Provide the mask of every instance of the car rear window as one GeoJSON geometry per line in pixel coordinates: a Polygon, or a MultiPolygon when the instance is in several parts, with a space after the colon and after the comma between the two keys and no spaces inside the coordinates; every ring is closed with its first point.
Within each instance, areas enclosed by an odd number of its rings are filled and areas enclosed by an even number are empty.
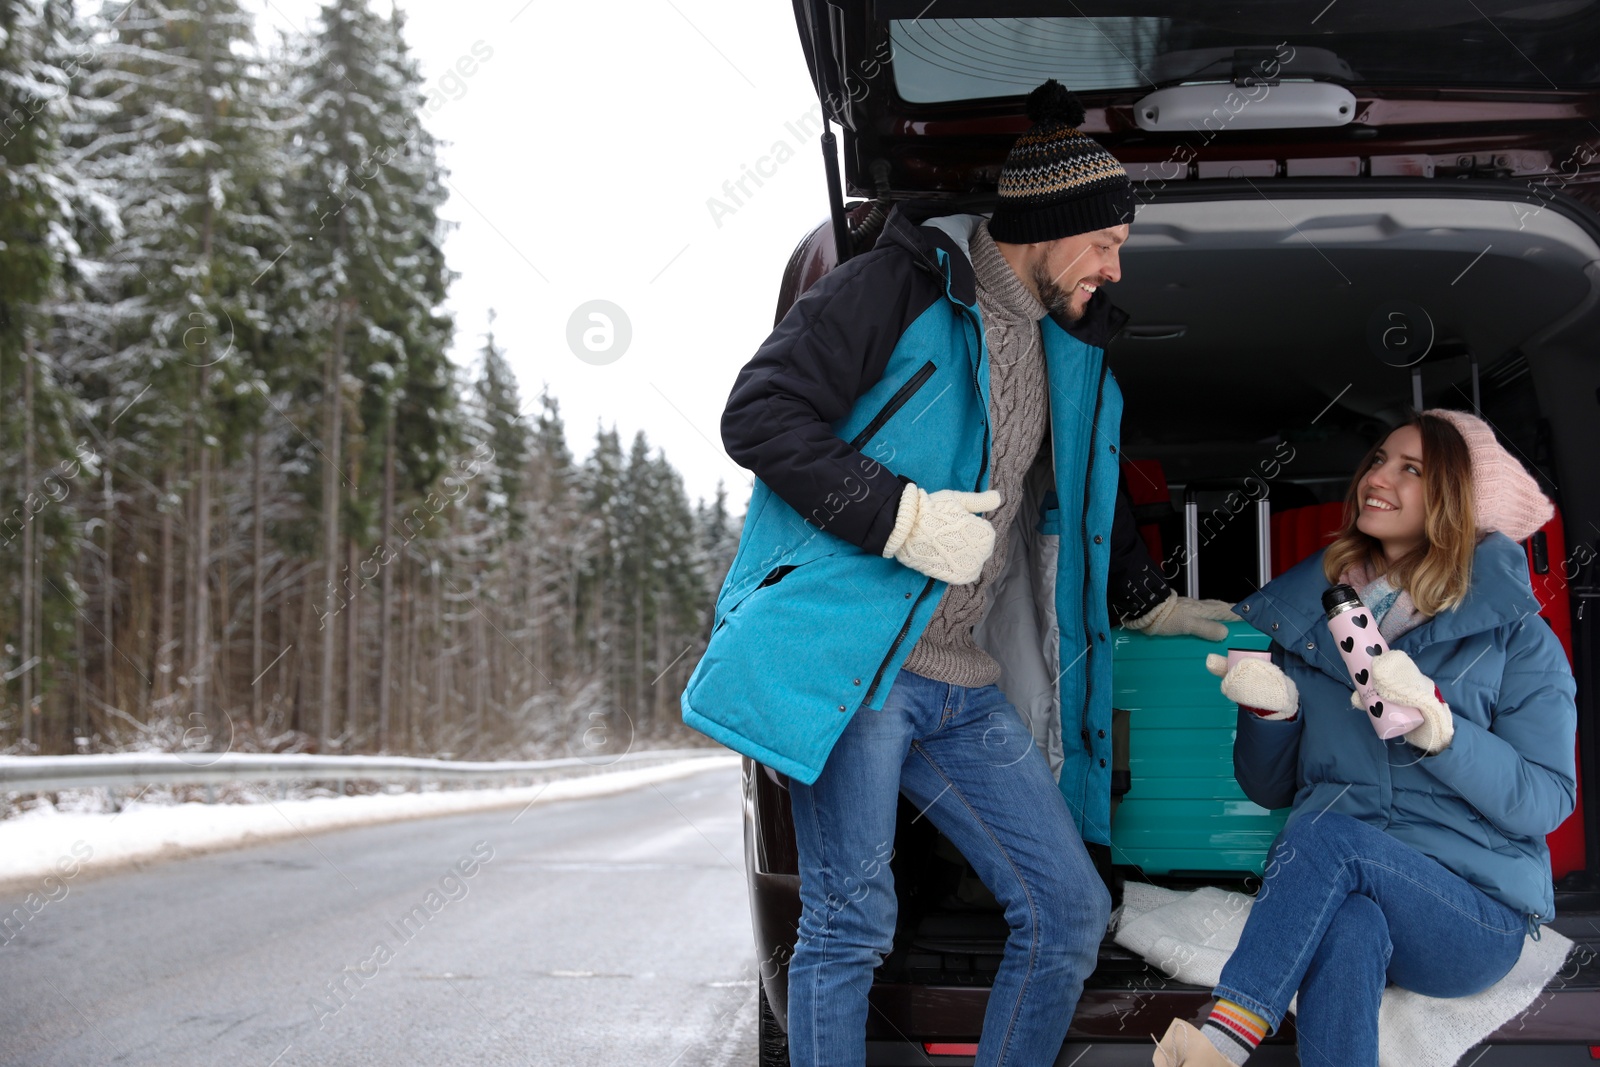
{"type": "MultiPolygon", "coordinates": [[[[1148,88],[1192,82],[1229,81],[1242,71],[1258,70],[1277,54],[1283,78],[1325,80],[1347,85],[1582,89],[1600,82],[1600,0],[1560,0],[1507,11],[1490,4],[1419,4],[1402,19],[1373,19],[1325,32],[1301,17],[1288,28],[1261,25],[1263,20],[1190,13],[1204,5],[1193,5],[1182,17],[1154,16],[953,18],[892,19],[889,24],[895,82],[900,98],[915,104],[1022,95],[1052,76],[1078,92],[1148,88]]],[[[1322,29],[1336,25],[1330,15],[1322,29]]]]}

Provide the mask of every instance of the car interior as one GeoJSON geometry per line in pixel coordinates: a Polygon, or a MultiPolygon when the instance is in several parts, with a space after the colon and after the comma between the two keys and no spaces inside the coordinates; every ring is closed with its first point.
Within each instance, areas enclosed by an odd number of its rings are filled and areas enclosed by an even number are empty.
{"type": "MultiPolygon", "coordinates": [[[[1171,559],[1174,584],[1183,589],[1184,500],[1192,494],[1217,522],[1200,558],[1200,596],[1237,600],[1256,588],[1262,547],[1253,507],[1223,506],[1228,496],[1269,499],[1270,573],[1279,573],[1321,546],[1340,520],[1344,488],[1366,449],[1414,407],[1476,408],[1493,423],[1561,507],[1552,525],[1529,540],[1530,568],[1548,619],[1572,654],[1570,582],[1588,561],[1568,556],[1562,525],[1600,515],[1583,438],[1592,424],[1593,382],[1579,367],[1600,327],[1596,285],[1597,233],[1564,212],[1499,199],[1402,193],[1356,198],[1306,192],[1270,201],[1242,181],[1230,190],[1208,189],[1205,199],[1169,197],[1143,205],[1122,256],[1123,277],[1109,292],[1133,318],[1107,350],[1126,400],[1122,433],[1125,480],[1153,557],[1171,559]]],[[[902,907],[896,946],[878,973],[879,983],[951,986],[990,984],[1007,932],[996,905],[954,848],[903,802],[894,867],[902,907]]],[[[1148,880],[1174,889],[1211,885],[1247,891],[1260,866],[1147,870],[1115,848],[1093,850],[1116,900],[1127,880],[1148,880]]],[[[1563,926],[1600,913],[1587,887],[1582,809],[1550,839],[1563,926]]],[[[1090,988],[1161,990],[1175,983],[1107,938],[1090,988]]],[[[1137,798],[1143,783],[1136,771],[1119,776],[1124,804],[1137,798]]],[[[767,850],[791,847],[775,825],[759,836],[767,850]]],[[[1254,807],[1239,793],[1229,809],[1241,816],[1254,807]]],[[[1256,835],[1258,864],[1273,830],[1256,835]]]]}

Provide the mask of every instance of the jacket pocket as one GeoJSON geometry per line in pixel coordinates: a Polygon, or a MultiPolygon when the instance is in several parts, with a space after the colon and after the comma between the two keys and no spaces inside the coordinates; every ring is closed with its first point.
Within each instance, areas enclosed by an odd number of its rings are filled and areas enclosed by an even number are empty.
{"type": "Polygon", "coordinates": [[[687,687],[683,704],[715,726],[718,737],[738,750],[803,781],[814,781],[835,739],[865,700],[871,679],[902,624],[901,605],[912,603],[902,596],[928,580],[893,560],[844,551],[798,564],[774,584],[755,590],[726,615],[722,628],[711,639],[687,687]],[[866,599],[860,604],[842,606],[841,596],[855,604],[857,591],[866,599]]]}
{"type": "Polygon", "coordinates": [[[851,447],[858,450],[878,432],[888,420],[908,402],[934,374],[937,368],[933,361],[928,361],[893,394],[888,401],[860,432],[850,442],[851,447]]]}
{"type": "Polygon", "coordinates": [[[717,621],[713,634],[721,630],[731,616],[756,593],[777,585],[792,572],[812,561],[807,560],[797,564],[784,564],[776,566],[769,570],[762,579],[727,610],[717,621]]]}

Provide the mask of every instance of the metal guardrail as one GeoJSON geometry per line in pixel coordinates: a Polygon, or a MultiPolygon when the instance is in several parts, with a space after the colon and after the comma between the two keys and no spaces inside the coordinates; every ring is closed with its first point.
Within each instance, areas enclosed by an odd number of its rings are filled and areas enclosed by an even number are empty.
{"type": "Polygon", "coordinates": [[[573,776],[619,768],[730,754],[722,748],[631,751],[613,756],[587,756],[535,761],[496,761],[472,762],[403,757],[188,752],[176,753],[127,753],[79,756],[0,757],[0,792],[50,792],[64,789],[103,787],[134,790],[153,785],[200,784],[213,785],[227,782],[350,781],[400,782],[417,785],[429,781],[469,781],[484,784],[573,776]]]}

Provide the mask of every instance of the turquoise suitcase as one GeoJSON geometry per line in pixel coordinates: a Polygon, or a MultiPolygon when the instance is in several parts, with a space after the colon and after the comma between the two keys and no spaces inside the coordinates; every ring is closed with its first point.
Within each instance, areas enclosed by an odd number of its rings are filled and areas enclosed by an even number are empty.
{"type": "Polygon", "coordinates": [[[1129,713],[1128,762],[1132,782],[1112,818],[1112,862],[1136,867],[1151,875],[1261,874],[1268,849],[1287,818],[1288,809],[1267,810],[1247,799],[1234,778],[1232,754],[1237,708],[1220,693],[1217,679],[1204,668],[1205,655],[1228,647],[1266,649],[1268,638],[1244,622],[1229,624],[1230,636],[1225,646],[1191,637],[1153,637],[1119,629],[1113,649],[1113,707],[1129,713]]]}
{"type": "MultiPolygon", "coordinates": [[[[1266,650],[1268,638],[1243,621],[1229,623],[1229,639],[1221,644],[1190,637],[1153,637],[1132,631],[1117,629],[1113,652],[1113,708],[1127,714],[1129,787],[1112,817],[1112,863],[1136,867],[1149,875],[1213,877],[1261,874],[1268,849],[1285,822],[1289,809],[1267,810],[1247,799],[1233,775],[1233,752],[1237,707],[1220,693],[1218,680],[1204,668],[1207,653],[1224,653],[1228,647],[1266,650]]],[[[1271,555],[1264,499],[1257,524],[1262,569],[1271,555]]],[[[1195,502],[1192,488],[1185,498],[1186,542],[1196,544],[1195,502]]],[[[1189,568],[1189,596],[1198,594],[1197,567],[1189,568]]]]}

